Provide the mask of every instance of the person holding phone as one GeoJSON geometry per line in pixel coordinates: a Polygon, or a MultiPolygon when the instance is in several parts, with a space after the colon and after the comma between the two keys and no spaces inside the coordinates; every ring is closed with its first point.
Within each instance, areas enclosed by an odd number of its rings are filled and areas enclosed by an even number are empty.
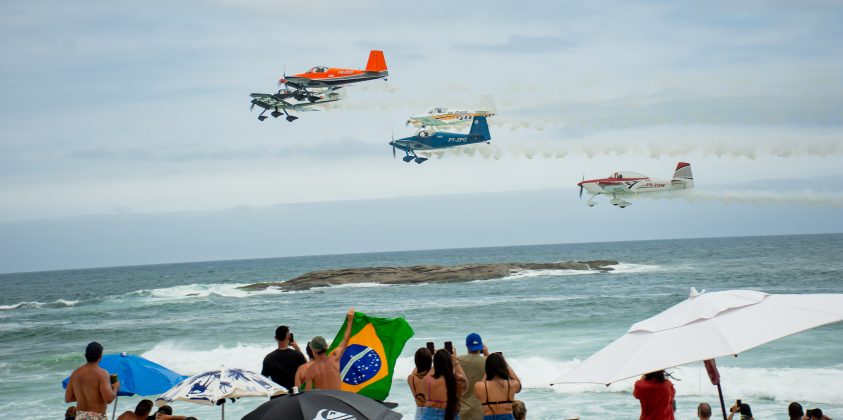
{"type": "Polygon", "coordinates": [[[674,414],[675,408],[674,402],[675,396],[675,390],[671,381],[667,379],[664,370],[660,370],[645,374],[634,384],[633,396],[639,400],[641,408],[640,420],[675,420],[674,414]]]}
{"type": "Polygon", "coordinates": [[[513,404],[515,400],[515,394],[521,391],[521,384],[519,378],[505,360],[501,352],[496,352],[487,357],[484,369],[486,378],[475,384],[473,391],[481,405],[484,420],[515,420],[513,412],[513,404]]]}
{"type": "Polygon", "coordinates": [[[429,346],[419,348],[415,353],[414,359],[415,367],[407,379],[408,385],[415,400],[416,408],[415,420],[422,420],[426,401],[424,390],[424,379],[432,367],[432,361],[433,353],[429,350],[433,343],[429,342],[429,346]]]}
{"type": "Polygon", "coordinates": [[[484,344],[481,337],[478,333],[471,333],[466,336],[465,342],[467,353],[459,356],[458,358],[467,378],[467,387],[465,392],[461,395],[460,414],[461,420],[479,420],[483,418],[483,410],[480,402],[477,398],[474,391],[475,385],[484,378],[486,361],[489,354],[488,348],[484,344]]]}
{"type": "Polygon", "coordinates": [[[295,384],[295,375],[299,367],[307,362],[304,356],[295,342],[288,326],[282,325],[277,328],[275,332],[275,340],[277,343],[277,348],[265,356],[262,367],[261,374],[272,379],[272,381],[290,391],[295,384]]]}
{"type": "Polygon", "coordinates": [[[460,397],[466,388],[466,378],[460,363],[455,354],[444,349],[440,349],[433,356],[433,367],[424,379],[425,407],[422,418],[424,420],[459,420],[460,397]]]}
{"type": "Polygon", "coordinates": [[[727,420],[732,420],[735,414],[739,414],[739,420],[754,420],[749,404],[745,403],[738,399],[735,404],[730,409],[730,413],[727,420]]]}

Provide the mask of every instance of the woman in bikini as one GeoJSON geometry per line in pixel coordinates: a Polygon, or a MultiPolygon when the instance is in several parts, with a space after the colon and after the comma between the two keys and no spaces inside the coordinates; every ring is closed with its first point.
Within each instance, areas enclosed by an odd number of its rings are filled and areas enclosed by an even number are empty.
{"type": "Polygon", "coordinates": [[[444,349],[440,349],[434,354],[433,363],[433,369],[424,377],[425,405],[423,420],[459,420],[459,413],[460,397],[464,392],[467,386],[467,380],[458,360],[455,355],[444,349]]]}
{"type": "Polygon", "coordinates": [[[414,360],[415,362],[415,368],[412,373],[408,376],[407,381],[415,400],[416,408],[415,420],[422,420],[426,399],[424,391],[424,379],[430,370],[432,365],[432,355],[429,349],[425,347],[421,347],[416,351],[414,360]]]}
{"type": "Polygon", "coordinates": [[[474,391],[483,408],[484,420],[514,420],[512,404],[515,398],[515,394],[521,390],[521,383],[514,371],[509,367],[501,353],[493,353],[487,357],[485,365],[485,379],[475,384],[474,391]]]}

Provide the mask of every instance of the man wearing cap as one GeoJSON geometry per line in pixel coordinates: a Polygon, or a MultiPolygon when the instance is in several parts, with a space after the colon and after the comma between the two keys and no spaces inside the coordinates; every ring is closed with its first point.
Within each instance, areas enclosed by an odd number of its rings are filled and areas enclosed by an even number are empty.
{"type": "Polygon", "coordinates": [[[467,354],[457,356],[467,378],[468,384],[465,391],[461,397],[460,406],[460,420],[481,420],[483,416],[481,403],[476,397],[474,391],[474,384],[483,379],[485,375],[485,360],[489,353],[487,348],[483,343],[479,334],[475,333],[467,334],[466,340],[467,354]]]}
{"type": "Polygon", "coordinates": [[[103,346],[97,342],[92,342],[87,345],[85,353],[86,363],[72,372],[66,391],[65,399],[66,403],[76,402],[76,419],[83,420],[107,420],[106,408],[116,397],[120,387],[119,381],[110,379],[108,372],[98,366],[103,354],[103,346]]]}
{"type": "Polygon", "coordinates": [[[347,313],[346,330],[342,341],[336,349],[329,355],[327,352],[329,346],[324,337],[320,336],[316,336],[311,340],[310,345],[314,355],[314,359],[304,372],[302,376],[302,381],[303,389],[328,389],[339,390],[341,385],[340,370],[340,360],[350,338],[353,320],[355,311],[352,307],[347,313]]]}

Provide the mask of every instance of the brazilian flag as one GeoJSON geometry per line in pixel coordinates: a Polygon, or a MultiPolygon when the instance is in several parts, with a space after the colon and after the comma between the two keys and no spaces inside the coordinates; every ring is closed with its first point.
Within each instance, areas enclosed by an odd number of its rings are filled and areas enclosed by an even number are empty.
{"type": "MultiPolygon", "coordinates": [[[[352,323],[351,334],[346,348],[340,360],[341,390],[360,394],[381,401],[386,399],[390,391],[395,362],[409,338],[415,333],[404,318],[381,318],[371,317],[356,311],[352,323]]],[[[332,353],[342,341],[346,328],[345,321],[327,351],[332,353]]]]}

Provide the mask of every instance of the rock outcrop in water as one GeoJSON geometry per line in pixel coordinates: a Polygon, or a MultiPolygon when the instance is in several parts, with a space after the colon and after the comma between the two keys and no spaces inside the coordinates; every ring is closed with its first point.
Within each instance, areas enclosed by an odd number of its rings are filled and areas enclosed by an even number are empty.
{"type": "Polygon", "coordinates": [[[314,271],[284,282],[264,282],[240,287],[247,290],[261,290],[270,287],[276,287],[286,291],[306,290],[311,288],[360,283],[397,284],[433,283],[442,282],[461,282],[502,278],[524,270],[574,270],[607,272],[613,270],[612,265],[617,265],[618,261],[597,260],[595,261],[547,263],[505,263],[460,265],[456,266],[424,265],[401,267],[376,267],[348,268],[314,271]]]}

